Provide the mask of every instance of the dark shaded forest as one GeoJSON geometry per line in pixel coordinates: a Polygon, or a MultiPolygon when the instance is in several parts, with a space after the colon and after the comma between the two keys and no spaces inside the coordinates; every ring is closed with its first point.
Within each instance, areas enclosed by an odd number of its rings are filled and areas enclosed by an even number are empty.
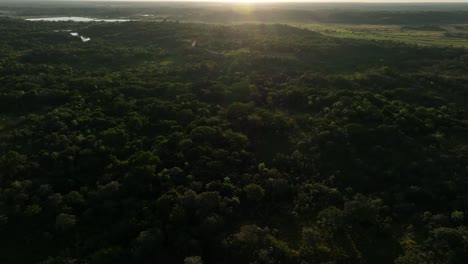
{"type": "Polygon", "coordinates": [[[384,41],[333,38],[316,32],[284,25],[213,25],[169,22],[87,23],[61,22],[31,22],[3,17],[0,26],[0,263],[69,263],[243,263],[262,264],[285,263],[395,263],[399,264],[436,263],[463,264],[468,259],[467,194],[468,180],[468,53],[466,49],[427,47],[384,41]],[[72,30],[92,39],[85,43],[63,30],[72,30]]]}

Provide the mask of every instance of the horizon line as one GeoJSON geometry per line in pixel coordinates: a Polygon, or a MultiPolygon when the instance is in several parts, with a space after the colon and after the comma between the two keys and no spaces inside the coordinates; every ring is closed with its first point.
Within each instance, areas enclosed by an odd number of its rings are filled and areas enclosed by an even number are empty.
{"type": "Polygon", "coordinates": [[[234,0],[204,0],[200,1],[196,0],[0,0],[0,3],[3,2],[21,3],[30,2],[38,3],[51,2],[129,2],[133,3],[138,2],[162,2],[166,3],[177,2],[181,3],[185,2],[190,3],[211,3],[215,2],[224,3],[243,4],[254,3],[319,3],[342,4],[407,4],[458,4],[463,3],[468,4],[468,0],[453,0],[449,1],[433,0],[382,0],[384,1],[376,0],[364,0],[360,1],[352,0],[340,0],[336,1],[332,0],[295,0],[291,1],[287,0],[242,0],[238,1],[234,0]]]}

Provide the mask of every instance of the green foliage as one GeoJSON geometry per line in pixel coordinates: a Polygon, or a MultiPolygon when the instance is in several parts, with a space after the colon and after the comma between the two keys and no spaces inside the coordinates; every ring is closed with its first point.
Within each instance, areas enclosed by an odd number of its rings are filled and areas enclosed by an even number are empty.
{"type": "MultiPolygon", "coordinates": [[[[0,238],[0,263],[303,263],[464,263],[468,257],[466,215],[468,162],[467,51],[462,49],[414,46],[391,42],[333,38],[313,31],[282,25],[224,25],[137,21],[119,24],[91,23],[35,23],[3,18],[0,22],[0,238]],[[92,38],[84,44],[63,29],[74,30],[92,38]]],[[[374,16],[355,20],[382,19],[374,16]]]]}

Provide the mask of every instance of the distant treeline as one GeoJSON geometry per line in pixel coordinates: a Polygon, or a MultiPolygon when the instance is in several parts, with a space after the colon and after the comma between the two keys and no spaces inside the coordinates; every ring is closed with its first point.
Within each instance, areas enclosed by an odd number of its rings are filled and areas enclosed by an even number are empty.
{"type": "Polygon", "coordinates": [[[376,10],[336,9],[313,9],[305,7],[300,9],[298,5],[284,6],[263,6],[259,8],[244,6],[229,5],[213,6],[181,5],[183,4],[165,5],[137,5],[127,6],[115,5],[99,6],[86,6],[82,5],[55,7],[51,5],[32,6],[20,5],[10,5],[0,6],[0,10],[10,11],[19,16],[85,16],[108,17],[136,17],[147,20],[165,18],[169,20],[180,21],[216,23],[234,23],[250,21],[273,23],[330,23],[353,24],[380,24],[413,25],[461,24],[468,23],[468,12],[462,8],[458,11],[454,11],[442,9],[438,11],[418,11],[414,10],[402,11],[397,11],[390,9],[382,11],[376,10]],[[143,18],[142,15],[150,15],[143,18]]]}

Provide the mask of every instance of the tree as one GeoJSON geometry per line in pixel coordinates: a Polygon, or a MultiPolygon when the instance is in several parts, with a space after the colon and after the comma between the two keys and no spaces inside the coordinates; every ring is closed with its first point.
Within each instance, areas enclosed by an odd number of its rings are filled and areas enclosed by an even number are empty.
{"type": "Polygon", "coordinates": [[[72,228],[75,227],[77,220],[76,221],[76,216],[74,215],[62,213],[56,217],[55,225],[57,229],[62,230],[67,230],[72,228]]]}

